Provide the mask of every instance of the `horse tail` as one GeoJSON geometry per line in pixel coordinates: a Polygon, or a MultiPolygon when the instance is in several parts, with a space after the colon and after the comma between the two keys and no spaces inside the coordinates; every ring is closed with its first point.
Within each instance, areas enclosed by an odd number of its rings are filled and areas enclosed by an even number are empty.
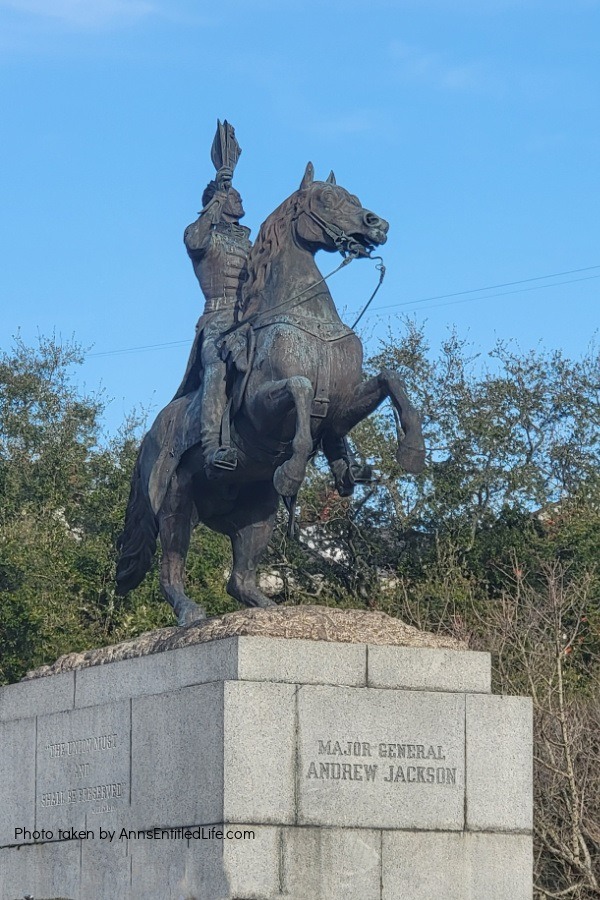
{"type": "Polygon", "coordinates": [[[126,512],[124,529],[117,541],[119,556],[116,573],[117,593],[121,597],[139,585],[150,568],[156,548],[158,531],[158,521],[152,509],[147,489],[142,478],[142,459],[144,448],[143,441],[132,475],[130,494],[126,512]]]}

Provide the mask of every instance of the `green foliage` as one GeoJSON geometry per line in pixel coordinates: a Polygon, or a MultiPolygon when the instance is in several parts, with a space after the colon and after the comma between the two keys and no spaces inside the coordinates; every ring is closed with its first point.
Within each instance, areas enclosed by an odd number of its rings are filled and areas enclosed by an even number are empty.
{"type": "Polygon", "coordinates": [[[229,540],[224,536],[211,531],[205,526],[200,526],[194,531],[191,541],[186,589],[190,597],[205,608],[210,617],[233,611],[239,608],[239,604],[225,592],[225,588],[231,566],[231,546],[229,540]]]}
{"type": "Polygon", "coordinates": [[[128,490],[130,469],[137,450],[136,423],[128,421],[118,435],[108,442],[102,440],[100,422],[104,407],[103,397],[81,394],[72,383],[72,371],[82,361],[81,351],[73,344],[61,345],[52,339],[40,339],[37,348],[28,348],[18,338],[12,351],[0,355],[0,682],[18,679],[27,668],[51,661],[63,653],[106,643],[161,620],[162,616],[140,614],[153,587],[146,587],[141,594],[122,601],[114,594],[115,539],[121,527],[128,490]]]}

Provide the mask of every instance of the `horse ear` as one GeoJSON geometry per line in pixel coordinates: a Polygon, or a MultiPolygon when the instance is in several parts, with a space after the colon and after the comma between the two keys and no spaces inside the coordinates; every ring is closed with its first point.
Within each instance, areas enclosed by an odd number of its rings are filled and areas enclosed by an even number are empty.
{"type": "Polygon", "coordinates": [[[312,163],[308,162],[307,166],[300,185],[300,190],[306,189],[309,185],[313,183],[314,177],[314,168],[312,163]]]}
{"type": "Polygon", "coordinates": [[[335,176],[333,170],[331,170],[329,175],[326,180],[326,183],[333,184],[331,185],[335,185],[337,184],[335,176]]]}

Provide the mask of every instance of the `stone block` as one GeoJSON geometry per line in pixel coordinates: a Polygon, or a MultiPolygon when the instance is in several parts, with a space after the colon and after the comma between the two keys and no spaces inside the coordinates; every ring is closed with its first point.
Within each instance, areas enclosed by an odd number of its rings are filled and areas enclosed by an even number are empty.
{"type": "Polygon", "coordinates": [[[464,823],[465,762],[464,757],[465,696],[461,694],[303,686],[298,689],[298,824],[375,828],[462,830],[464,823]]]}
{"type": "Polygon", "coordinates": [[[312,900],[379,900],[381,879],[381,834],[377,831],[364,829],[310,828],[282,828],[282,896],[312,900]]]}
{"type": "Polygon", "coordinates": [[[159,694],[174,691],[187,686],[238,678],[238,657],[236,637],[196,645],[91,667],[77,671],[75,706],[89,706],[132,697],[159,694]]]}
{"type": "MultiPolygon", "coordinates": [[[[0,900],[18,900],[28,895],[36,898],[60,898],[64,900],[83,900],[84,895],[80,894],[80,847],[78,841],[46,843],[0,850],[0,900]]],[[[87,894],[86,900],[92,896],[87,894]]]]}
{"type": "Polygon", "coordinates": [[[132,702],[132,807],[128,827],[137,828],[165,827],[220,822],[223,817],[223,723],[224,687],[222,682],[184,688],[174,692],[161,695],[135,698],[132,702]]]}
{"type": "Polygon", "coordinates": [[[26,840],[15,837],[15,828],[25,828],[32,831],[36,828],[35,803],[36,777],[35,761],[36,727],[35,719],[19,719],[0,723],[0,784],[2,788],[2,801],[0,805],[0,846],[22,843],[26,840]]]}
{"type": "Polygon", "coordinates": [[[368,685],[373,687],[433,691],[487,693],[491,692],[491,658],[489,653],[466,651],[388,646],[368,646],[368,685]]]}
{"type": "Polygon", "coordinates": [[[366,645],[252,636],[240,636],[210,642],[79,670],[76,674],[75,703],[77,707],[96,705],[127,698],[173,691],[183,687],[217,681],[235,680],[361,686],[366,685],[366,645]]]}
{"type": "Polygon", "coordinates": [[[252,822],[264,824],[292,823],[295,817],[295,685],[252,682],[225,683],[224,748],[224,765],[223,820],[227,822],[252,822]]]}
{"type": "Polygon", "coordinates": [[[131,860],[128,841],[117,841],[120,826],[115,822],[111,829],[117,828],[115,840],[99,839],[99,829],[96,829],[96,839],[81,841],[81,873],[80,892],[81,900],[111,900],[128,897],[131,883],[131,860]]]}
{"type": "Polygon", "coordinates": [[[467,696],[466,713],[467,808],[466,828],[475,831],[498,831],[529,832],[532,828],[533,806],[532,788],[533,780],[532,705],[529,698],[496,696],[467,696]]]}
{"type": "Polygon", "coordinates": [[[529,836],[503,834],[382,832],[382,900],[431,900],[439,898],[448,900],[531,900],[533,879],[532,866],[532,841],[529,836]]]}
{"type": "MultiPolygon", "coordinates": [[[[388,831],[382,833],[382,900],[442,900],[466,900],[470,896],[466,891],[466,861],[463,835],[449,832],[396,832],[388,831]]],[[[477,900],[492,900],[485,891],[477,900]]]]}
{"type": "Polygon", "coordinates": [[[36,823],[38,828],[92,830],[121,820],[130,803],[130,702],[122,702],[41,716],[37,719],[37,762],[36,823]]]}
{"type": "Polygon", "coordinates": [[[71,709],[74,705],[74,693],[75,675],[71,672],[0,687],[0,721],[31,717],[71,709]]]}
{"type": "Polygon", "coordinates": [[[131,827],[197,825],[228,821],[250,821],[261,824],[294,822],[294,685],[246,682],[228,682],[195,686],[161,696],[136,698],[133,702],[132,763],[132,806],[131,827]],[[178,772],[186,773],[184,777],[176,778],[178,772]]]}
{"type": "Polygon", "coordinates": [[[488,900],[532,900],[533,892],[533,848],[532,839],[529,835],[472,833],[465,836],[468,849],[468,867],[467,871],[469,888],[468,900],[477,900],[484,897],[488,900]]]}
{"type": "MultiPolygon", "coordinates": [[[[268,900],[279,896],[280,878],[280,862],[281,842],[279,829],[271,826],[261,826],[232,824],[225,827],[225,832],[234,836],[221,843],[222,865],[229,887],[231,899],[243,898],[250,900],[268,900]],[[244,835],[254,834],[253,838],[234,837],[244,835]]],[[[211,871],[211,886],[217,888],[221,877],[217,856],[217,867],[211,871]]],[[[207,896],[213,896],[213,891],[209,890],[207,896]]]]}
{"type": "Polygon", "coordinates": [[[182,845],[180,841],[154,841],[130,847],[131,859],[131,890],[126,896],[132,900],[191,900],[199,900],[210,897],[216,900],[229,900],[229,888],[228,881],[223,870],[212,879],[211,872],[218,872],[218,865],[211,860],[218,852],[216,847],[199,848],[191,851],[187,845],[182,845]]]}
{"type": "Polygon", "coordinates": [[[212,900],[235,900],[242,897],[248,900],[270,900],[279,896],[279,840],[278,829],[268,826],[238,825],[219,826],[225,837],[192,839],[183,844],[179,841],[139,841],[129,847],[132,865],[131,874],[131,897],[140,900],[180,900],[184,898],[206,898],[212,900]],[[235,839],[236,834],[246,834],[246,838],[235,839]]]}
{"type": "Polygon", "coordinates": [[[237,638],[239,659],[238,668],[238,677],[243,680],[307,684],[361,686],[366,686],[366,644],[361,644],[249,636],[237,638]]]}

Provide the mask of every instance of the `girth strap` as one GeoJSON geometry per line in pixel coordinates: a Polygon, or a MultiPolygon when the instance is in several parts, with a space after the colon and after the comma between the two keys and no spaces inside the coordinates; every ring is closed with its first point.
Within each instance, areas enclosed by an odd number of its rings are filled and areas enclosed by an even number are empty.
{"type": "Polygon", "coordinates": [[[315,394],[311,408],[311,417],[320,418],[324,418],[327,416],[330,399],[329,400],[330,380],[330,362],[328,354],[324,354],[319,361],[315,389],[315,394]]]}

